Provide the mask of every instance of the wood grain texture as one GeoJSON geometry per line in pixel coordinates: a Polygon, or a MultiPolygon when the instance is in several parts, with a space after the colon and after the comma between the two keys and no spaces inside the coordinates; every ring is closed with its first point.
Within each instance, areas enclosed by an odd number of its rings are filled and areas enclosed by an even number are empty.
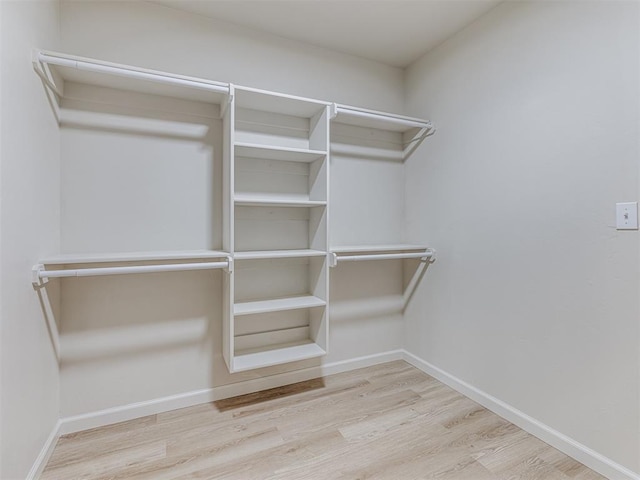
{"type": "Polygon", "coordinates": [[[162,480],[185,479],[274,480],[450,479],[459,480],[597,480],[603,477],[403,361],[397,361],[216,402],[159,414],[61,437],[42,476],[42,480],[72,479],[101,480],[162,480]]]}

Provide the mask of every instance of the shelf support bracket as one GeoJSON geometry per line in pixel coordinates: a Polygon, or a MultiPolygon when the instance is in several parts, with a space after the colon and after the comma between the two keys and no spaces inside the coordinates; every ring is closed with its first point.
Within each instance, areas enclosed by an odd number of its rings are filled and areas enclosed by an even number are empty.
{"type": "Polygon", "coordinates": [[[47,276],[42,276],[42,272],[44,272],[45,268],[43,264],[37,264],[32,267],[32,281],[33,287],[39,297],[41,307],[46,323],[53,349],[57,360],[60,361],[60,353],[61,349],[60,344],[60,337],[57,324],[55,319],[53,310],[45,288],[43,288],[48,282],[49,280],[47,276]]]}
{"type": "Polygon", "coordinates": [[[402,156],[404,161],[408,158],[422,142],[425,139],[435,134],[436,130],[434,126],[431,123],[428,127],[422,128],[417,132],[418,133],[405,143],[402,156]]]}
{"type": "Polygon", "coordinates": [[[33,67],[36,73],[48,88],[56,95],[60,98],[64,97],[61,89],[57,86],[54,79],[50,77],[42,62],[40,60],[41,51],[33,48],[32,53],[32,61],[33,67]]]}

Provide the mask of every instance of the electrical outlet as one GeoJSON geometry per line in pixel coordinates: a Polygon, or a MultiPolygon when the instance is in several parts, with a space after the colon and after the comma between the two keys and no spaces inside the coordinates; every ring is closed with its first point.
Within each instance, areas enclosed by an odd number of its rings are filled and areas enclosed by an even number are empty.
{"type": "Polygon", "coordinates": [[[627,202],[625,203],[616,203],[616,228],[619,230],[638,230],[638,215],[637,202],[627,202]]]}

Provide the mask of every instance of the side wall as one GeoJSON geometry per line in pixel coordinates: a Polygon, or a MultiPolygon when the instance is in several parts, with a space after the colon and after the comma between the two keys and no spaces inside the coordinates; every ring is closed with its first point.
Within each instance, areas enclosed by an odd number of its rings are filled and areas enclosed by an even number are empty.
{"type": "Polygon", "coordinates": [[[1,466],[0,478],[9,480],[25,478],[56,424],[59,416],[59,377],[57,363],[37,292],[31,286],[30,270],[40,256],[58,248],[59,227],[59,136],[56,121],[39,78],[34,74],[31,63],[31,49],[35,47],[56,49],[58,34],[58,1],[15,2],[3,2],[0,35],[2,67],[1,78],[0,184],[2,199],[0,206],[0,301],[1,332],[0,357],[1,370],[0,407],[1,466]]]}
{"type": "Polygon", "coordinates": [[[636,472],[640,471],[639,421],[638,232],[615,230],[615,202],[638,200],[639,67],[638,4],[634,2],[505,2],[419,60],[407,71],[406,113],[433,119],[439,131],[407,162],[405,202],[409,241],[428,243],[438,250],[438,260],[429,270],[406,312],[405,348],[413,354],[636,472]]]}
{"type": "MultiPolygon", "coordinates": [[[[221,355],[222,272],[186,272],[173,274],[65,280],[61,282],[62,417],[72,417],[139,402],[211,389],[255,379],[262,388],[269,388],[271,375],[306,368],[320,368],[321,362],[314,360],[230,376],[221,355]]],[[[221,129],[219,120],[184,115],[164,117],[185,129],[191,125],[209,132],[204,138],[186,139],[182,136],[149,134],[146,116],[158,125],[156,115],[138,108],[137,100],[123,95],[120,107],[82,105],[84,117],[99,120],[111,114],[132,116],[144,126],[138,132],[124,131],[115,124],[107,130],[68,122],[62,127],[62,251],[86,251],[221,248],[221,129]],[[77,222],[86,212],[109,215],[110,226],[101,225],[95,217],[77,222]],[[145,244],[146,225],[152,225],[160,233],[145,244]],[[153,218],[136,213],[142,204],[152,206],[153,218]],[[166,225],[161,218],[171,211],[188,211],[188,215],[173,215],[166,225]],[[76,226],[83,227],[89,236],[79,237],[76,226]],[[113,239],[102,234],[110,229],[113,239]]],[[[64,52],[348,104],[397,112],[401,112],[403,73],[400,69],[259,33],[146,2],[62,2],[62,48],[64,52]]],[[[327,365],[400,349],[402,341],[401,267],[389,272],[384,266],[348,267],[332,270],[332,297],[330,353],[321,363],[327,365]],[[356,311],[373,298],[383,299],[384,310],[363,316],[356,311]]],[[[338,241],[354,241],[353,231],[362,231],[361,241],[401,240],[403,165],[395,162],[338,156],[332,159],[332,168],[349,176],[335,181],[330,194],[349,203],[351,189],[377,196],[390,195],[386,210],[379,219],[360,219],[359,203],[350,209],[351,214],[334,217],[332,238],[338,241]],[[367,238],[375,223],[387,226],[380,239],[367,238]],[[375,169],[375,183],[366,173],[375,169]]],[[[166,99],[153,107],[158,111],[173,111],[166,99]]],[[[180,109],[193,113],[193,107],[182,102],[180,109]]],[[[103,100],[116,93],[103,91],[103,100]]]]}

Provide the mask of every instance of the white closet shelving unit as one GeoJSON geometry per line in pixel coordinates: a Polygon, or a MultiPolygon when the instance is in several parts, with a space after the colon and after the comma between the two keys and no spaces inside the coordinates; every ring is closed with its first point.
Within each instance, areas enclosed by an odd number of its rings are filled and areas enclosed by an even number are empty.
{"type": "Polygon", "coordinates": [[[51,52],[33,51],[34,69],[59,102],[65,95],[65,81],[219,105],[223,125],[222,232],[222,250],[209,250],[79,254],[62,254],[42,259],[33,271],[34,283],[40,284],[52,277],[82,276],[224,268],[228,274],[223,276],[223,355],[230,371],[238,372],[318,357],[326,354],[328,346],[329,267],[343,260],[374,260],[378,258],[432,258],[433,252],[423,245],[365,245],[329,248],[329,214],[330,122],[394,132],[403,138],[403,148],[396,153],[401,161],[434,129],[427,121],[229,84],[51,52]]]}
{"type": "MultiPolygon", "coordinates": [[[[93,86],[195,101],[220,106],[229,95],[229,85],[223,83],[107,62],[54,52],[35,50],[32,54],[34,69],[48,88],[57,96],[56,100],[60,101],[65,98],[65,85],[69,82],[93,86]]],[[[57,277],[110,275],[136,273],[146,273],[226,268],[230,266],[230,254],[216,250],[183,250],[176,251],[127,252],[123,253],[105,252],[69,254],[62,254],[40,259],[39,264],[33,267],[33,283],[57,277]]]]}
{"type": "MultiPolygon", "coordinates": [[[[395,133],[400,137],[401,148],[392,153],[396,161],[404,161],[423,140],[436,132],[431,122],[422,119],[397,115],[371,110],[342,105],[334,104],[333,123],[395,133]]],[[[417,258],[423,261],[432,261],[435,257],[435,251],[425,245],[405,244],[368,244],[341,246],[330,246],[330,267],[336,267],[341,262],[348,261],[397,260],[417,258]]]]}
{"type": "Polygon", "coordinates": [[[225,298],[232,299],[225,309],[224,356],[230,371],[235,372],[321,356],[327,352],[328,326],[328,278],[327,267],[328,237],[329,103],[232,85],[230,102],[224,114],[224,183],[228,190],[224,194],[226,200],[224,248],[231,252],[236,262],[234,270],[225,283],[225,298]]]}

